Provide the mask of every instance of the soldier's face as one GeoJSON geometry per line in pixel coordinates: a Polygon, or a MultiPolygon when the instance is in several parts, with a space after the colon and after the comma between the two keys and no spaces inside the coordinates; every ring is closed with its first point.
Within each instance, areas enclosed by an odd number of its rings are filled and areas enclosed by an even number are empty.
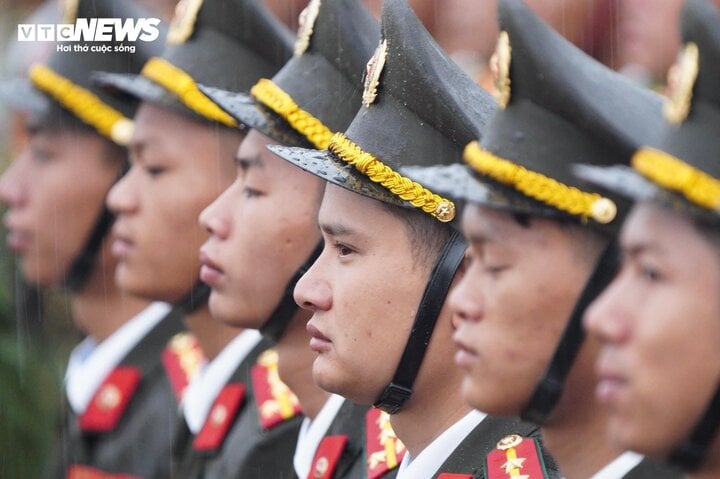
{"type": "Polygon", "coordinates": [[[403,221],[392,215],[377,201],[329,184],[326,189],[319,214],[319,222],[325,244],[323,252],[295,289],[295,300],[314,314],[308,324],[308,331],[311,335],[310,346],[318,355],[313,365],[313,377],[322,388],[361,403],[372,403],[391,379],[405,345],[420,299],[429,276],[429,269],[415,264],[403,221]]]}
{"type": "Polygon", "coordinates": [[[96,134],[67,130],[42,130],[32,135],[29,142],[0,179],[0,200],[8,207],[4,219],[4,225],[8,232],[7,241],[8,248],[20,256],[23,275],[27,281],[42,286],[56,286],[67,273],[72,262],[82,249],[101,211],[106,193],[119,173],[121,162],[108,157],[109,150],[104,140],[96,134]]]}
{"type": "Polygon", "coordinates": [[[199,123],[172,111],[143,103],[135,119],[135,132],[131,145],[131,169],[123,179],[113,187],[108,196],[108,206],[118,215],[113,232],[113,253],[117,258],[116,280],[119,286],[139,296],[168,301],[177,301],[198,281],[200,267],[199,247],[207,238],[206,232],[198,223],[198,214],[230,184],[234,175],[234,156],[241,138],[240,133],[199,123]]]}
{"type": "Polygon", "coordinates": [[[201,255],[204,264],[201,271],[201,279],[212,287],[210,309],[215,318],[233,325],[250,328],[258,328],[264,324],[278,304],[288,282],[298,268],[304,263],[320,240],[320,233],[317,227],[317,216],[325,182],[279,158],[265,147],[269,144],[277,144],[253,129],[242,142],[237,155],[237,175],[234,183],[201,214],[201,223],[210,233],[210,239],[202,246],[201,255]]]}
{"type": "MultiPolygon", "coordinates": [[[[492,414],[517,415],[527,403],[537,382],[548,363],[576,300],[589,275],[592,262],[579,261],[571,233],[552,221],[536,219],[526,226],[519,224],[510,214],[471,204],[466,208],[462,221],[464,233],[470,245],[469,265],[465,276],[448,298],[457,328],[454,336],[458,347],[456,362],[465,373],[462,389],[465,400],[476,408],[492,414]]],[[[592,398],[592,385],[588,384],[585,389],[592,398]]],[[[573,393],[562,401],[569,401],[573,393]]],[[[574,370],[582,365],[576,362],[574,370]]]]}
{"type": "Polygon", "coordinates": [[[684,437],[700,418],[720,380],[720,262],[716,248],[683,216],[652,205],[642,204],[634,209],[628,218],[621,235],[623,262],[621,270],[614,281],[586,312],[585,324],[590,334],[604,342],[596,367],[598,382],[596,393],[599,400],[607,406],[610,416],[608,427],[610,438],[619,446],[654,455],[664,455],[684,437]]]}

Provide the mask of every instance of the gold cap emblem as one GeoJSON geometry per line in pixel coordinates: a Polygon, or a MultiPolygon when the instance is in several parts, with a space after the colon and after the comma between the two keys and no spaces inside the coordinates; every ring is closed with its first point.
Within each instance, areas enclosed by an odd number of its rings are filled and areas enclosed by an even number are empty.
{"type": "Polygon", "coordinates": [[[523,439],[520,435],[514,434],[503,437],[497,444],[497,449],[501,450],[505,450],[510,449],[516,447],[522,443],[523,439]]]}
{"type": "Polygon", "coordinates": [[[108,410],[113,409],[118,406],[121,400],[121,394],[117,386],[109,384],[103,387],[98,398],[98,406],[103,410],[108,410]]]}
{"type": "Polygon", "coordinates": [[[382,72],[385,63],[387,52],[387,40],[383,39],[368,62],[366,68],[366,72],[364,82],[364,89],[362,98],[362,102],[365,107],[369,107],[375,100],[377,96],[377,88],[379,84],[379,78],[382,72]]]}
{"type": "Polygon", "coordinates": [[[668,71],[668,95],[669,99],[665,105],[664,110],[665,118],[670,122],[678,124],[683,122],[687,117],[691,108],[692,93],[697,77],[699,69],[699,49],[695,43],[689,42],[685,46],[679,55],[676,64],[668,71]]]}
{"type": "Polygon", "coordinates": [[[119,145],[123,145],[124,146],[129,144],[133,134],[134,128],[134,122],[126,118],[121,118],[112,126],[110,135],[113,141],[119,145]]]}
{"type": "Polygon", "coordinates": [[[601,224],[607,224],[613,221],[617,214],[617,206],[611,199],[605,198],[600,198],[591,205],[591,218],[601,224]]]}
{"type": "Polygon", "coordinates": [[[441,201],[437,206],[435,210],[435,217],[440,221],[444,223],[452,221],[455,217],[456,213],[456,209],[454,204],[449,201],[441,201]]]}
{"type": "Polygon", "coordinates": [[[203,0],[180,0],[177,4],[175,11],[167,36],[167,44],[172,45],[176,45],[184,43],[189,39],[193,32],[198,13],[203,3],[203,0]]]}
{"type": "Polygon", "coordinates": [[[501,109],[505,108],[509,102],[511,94],[510,67],[511,61],[511,49],[508,32],[502,30],[499,35],[495,51],[490,60],[490,67],[494,75],[496,92],[494,94],[497,103],[501,109]]]}
{"type": "Polygon", "coordinates": [[[314,25],[320,10],[321,0],[311,0],[299,15],[299,21],[298,31],[294,47],[294,54],[298,56],[302,55],[308,48],[313,31],[314,25]]]}

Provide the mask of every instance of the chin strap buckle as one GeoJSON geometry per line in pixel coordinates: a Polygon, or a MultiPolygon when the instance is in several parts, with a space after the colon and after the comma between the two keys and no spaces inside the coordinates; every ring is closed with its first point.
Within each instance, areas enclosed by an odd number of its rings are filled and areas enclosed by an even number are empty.
{"type": "Polygon", "coordinates": [[[392,383],[388,384],[378,400],[373,405],[373,406],[386,412],[389,414],[393,414],[400,410],[404,404],[410,397],[412,394],[412,389],[390,382],[392,383]]]}

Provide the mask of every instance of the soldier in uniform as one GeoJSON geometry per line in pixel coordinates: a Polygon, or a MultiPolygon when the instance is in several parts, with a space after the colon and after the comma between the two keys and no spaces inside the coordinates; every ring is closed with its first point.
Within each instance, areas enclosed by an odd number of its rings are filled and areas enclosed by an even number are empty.
{"type": "Polygon", "coordinates": [[[362,90],[362,72],[378,41],[380,28],[359,0],[312,1],[302,13],[293,58],[271,79],[261,79],[247,94],[205,89],[208,96],[242,124],[252,128],[238,150],[238,172],[236,180],[199,218],[212,236],[200,251],[204,264],[200,277],[212,287],[209,305],[214,318],[231,325],[257,329],[277,343],[278,369],[281,379],[296,393],[305,417],[294,454],[293,467],[298,478],[366,478],[364,455],[366,412],[373,424],[380,412],[330,394],[318,387],[312,379],[312,362],[316,354],[308,348],[306,326],[310,313],[298,307],[293,298],[293,290],[298,279],[317,257],[321,249],[320,234],[317,228],[317,214],[325,184],[322,180],[287,163],[267,150],[267,144],[325,148],[334,132],[346,129],[359,107],[362,90]]]}
{"type": "MultiPolygon", "coordinates": [[[[318,354],[313,365],[313,377],[322,388],[360,403],[372,403],[392,416],[376,424],[382,447],[394,449],[393,455],[381,455],[379,459],[400,462],[397,478],[482,477],[482,459],[507,434],[529,435],[535,428],[515,420],[494,418],[468,408],[457,393],[462,375],[451,366],[451,316],[443,304],[463,261],[466,246],[459,233],[448,224],[455,216],[454,204],[397,173],[400,165],[459,161],[463,145],[479,131],[494,108],[490,97],[470,80],[440,50],[404,0],[387,0],[383,6],[380,44],[367,66],[362,105],[346,132],[333,135],[324,151],[274,146],[269,148],[284,158],[328,182],[319,212],[319,223],[325,246],[320,256],[295,287],[296,302],[314,313],[306,328],[311,335],[310,347],[318,354]],[[390,423],[407,450],[401,460],[395,435],[388,427],[390,423]]],[[[367,450],[370,461],[376,460],[377,449],[367,450]]]]}
{"type": "Polygon", "coordinates": [[[616,446],[663,458],[683,468],[693,478],[720,477],[719,404],[720,351],[717,346],[720,339],[720,306],[717,293],[720,286],[720,215],[720,163],[718,159],[720,131],[720,16],[712,5],[704,1],[693,0],[687,3],[683,12],[682,26],[684,47],[673,76],[674,93],[665,108],[667,125],[659,146],[641,148],[632,158],[631,167],[602,168],[583,166],[580,172],[583,178],[637,201],[622,229],[620,243],[623,259],[619,274],[587,311],[585,320],[590,336],[600,340],[603,346],[596,364],[598,374],[597,399],[609,409],[608,435],[616,446]]]}
{"type": "MultiPolygon", "coordinates": [[[[616,260],[615,234],[628,206],[616,195],[607,194],[582,182],[572,175],[571,164],[579,159],[594,164],[627,163],[639,145],[655,141],[661,126],[657,117],[661,104],[659,96],[640,88],[585,55],[536,17],[521,0],[500,0],[499,9],[500,34],[495,59],[499,111],[489,123],[480,141],[467,145],[464,155],[473,176],[464,167],[416,176],[441,194],[452,194],[470,202],[463,215],[463,230],[471,248],[468,270],[449,300],[458,324],[455,339],[459,349],[455,360],[465,373],[463,395],[471,405],[489,413],[522,417],[543,426],[543,438],[566,478],[666,477],[669,473],[661,467],[642,460],[641,456],[613,448],[605,439],[606,414],[593,398],[594,378],[592,367],[599,344],[583,339],[581,317],[586,306],[614,276],[616,260]]],[[[503,478],[526,473],[525,465],[513,458],[523,442],[503,443],[486,460],[487,478],[503,478]]]]}
{"type": "MultiPolygon", "coordinates": [[[[7,245],[21,257],[22,274],[28,282],[44,287],[63,287],[69,292],[74,324],[88,336],[72,351],[65,379],[65,402],[52,477],[113,477],[118,474],[149,478],[166,478],[170,475],[171,433],[176,421],[172,392],[161,363],[161,350],[170,337],[182,329],[182,322],[166,303],[152,303],[125,295],[111,280],[115,265],[107,238],[113,217],[103,206],[106,193],[127,167],[127,144],[133,129],[132,117],[136,104],[109,96],[90,83],[90,72],[100,69],[126,73],[137,72],[152,51],[159,50],[160,40],[134,43],[137,53],[112,51],[119,41],[62,43],[46,63],[32,66],[24,82],[3,85],[3,98],[13,107],[26,112],[30,142],[0,179],[0,200],[9,208],[4,221],[8,232],[7,245]],[[110,53],[79,52],[74,49],[100,46],[111,48],[110,53]],[[74,183],[80,174],[82,185],[74,183]]],[[[66,4],[64,23],[74,23],[76,19],[115,17],[128,22],[147,16],[123,1],[96,2],[83,0],[66,4]]]]}
{"type": "MultiPolygon", "coordinates": [[[[240,331],[212,319],[207,304],[208,287],[199,282],[200,261],[197,250],[208,237],[198,223],[198,216],[232,181],[235,175],[234,156],[244,135],[233,120],[198,89],[198,84],[246,92],[259,78],[272,76],[291,55],[291,35],[257,0],[187,0],[180,2],[168,34],[168,45],[161,56],[149,59],[139,75],[101,75],[97,79],[108,88],[139,98],[142,102],[135,119],[137,127],[130,144],[131,167],[128,173],[108,194],[108,206],[117,213],[113,249],[119,261],[116,278],[119,285],[140,296],[187,304],[186,321],[208,361],[187,385],[182,400],[182,421],[174,444],[176,477],[282,477],[291,467],[292,453],[301,419],[295,398],[277,376],[276,355],[256,330],[240,331]],[[268,415],[259,409],[266,395],[275,398],[284,406],[268,415]]],[[[169,348],[181,351],[188,349],[189,338],[178,338],[169,348]]],[[[187,364],[181,359],[172,361],[181,368],[187,364]]]]}

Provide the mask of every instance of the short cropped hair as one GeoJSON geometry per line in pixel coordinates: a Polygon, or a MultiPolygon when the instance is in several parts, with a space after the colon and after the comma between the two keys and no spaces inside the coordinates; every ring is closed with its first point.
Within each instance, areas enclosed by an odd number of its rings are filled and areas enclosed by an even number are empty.
{"type": "Polygon", "coordinates": [[[389,204],[382,202],[383,207],[391,214],[403,221],[414,261],[414,267],[420,266],[432,268],[436,262],[443,248],[451,236],[451,226],[440,222],[426,213],[414,208],[406,208],[389,204]]]}

